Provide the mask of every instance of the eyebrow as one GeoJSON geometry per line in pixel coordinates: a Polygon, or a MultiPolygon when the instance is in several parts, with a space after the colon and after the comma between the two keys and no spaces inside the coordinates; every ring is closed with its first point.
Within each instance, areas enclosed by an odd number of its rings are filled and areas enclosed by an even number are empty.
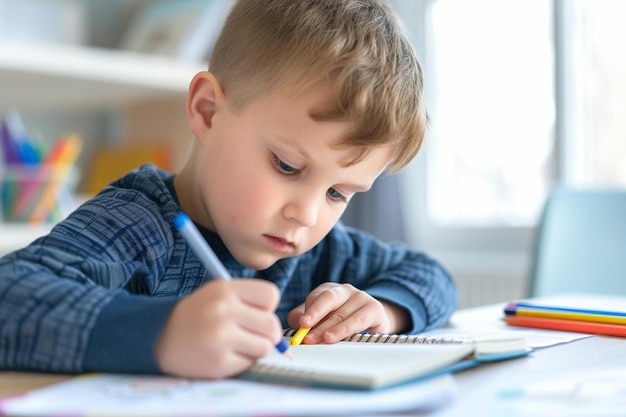
{"type": "MultiPolygon", "coordinates": [[[[310,159],[310,157],[306,150],[293,141],[279,134],[272,135],[283,145],[288,147],[306,158],[310,159]]],[[[340,184],[347,188],[351,191],[356,192],[366,192],[371,189],[372,185],[348,184],[340,184]]],[[[342,161],[338,161],[338,165],[342,166],[342,161]]]]}
{"type": "Polygon", "coordinates": [[[345,187],[350,189],[349,190],[355,193],[364,192],[366,192],[370,190],[372,188],[368,186],[352,185],[347,186],[345,187]]]}
{"type": "Polygon", "coordinates": [[[292,140],[278,134],[273,135],[281,144],[290,148],[301,155],[307,158],[310,158],[308,153],[300,146],[292,140]]]}

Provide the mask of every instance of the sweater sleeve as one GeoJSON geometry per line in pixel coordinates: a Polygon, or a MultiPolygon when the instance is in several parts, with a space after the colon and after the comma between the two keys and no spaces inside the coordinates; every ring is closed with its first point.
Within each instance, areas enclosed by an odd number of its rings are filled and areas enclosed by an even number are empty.
{"type": "Polygon", "coordinates": [[[423,253],[412,250],[406,245],[400,242],[390,243],[381,242],[366,233],[343,225],[339,223],[331,232],[323,242],[324,246],[320,261],[324,268],[318,268],[317,273],[323,275],[316,280],[347,282],[367,292],[375,298],[391,302],[407,310],[411,319],[410,333],[417,333],[444,325],[457,307],[457,290],[453,279],[440,263],[423,253]]]}
{"type": "Polygon", "coordinates": [[[19,369],[58,372],[111,371],[158,372],[153,353],[154,344],[160,330],[176,301],[176,297],[149,297],[154,291],[171,255],[172,237],[164,232],[163,220],[156,219],[154,210],[147,209],[149,203],[137,200],[142,195],[129,193],[126,198],[97,198],[85,204],[53,229],[49,235],[40,238],[27,247],[3,257],[0,262],[0,369],[19,369]]]}

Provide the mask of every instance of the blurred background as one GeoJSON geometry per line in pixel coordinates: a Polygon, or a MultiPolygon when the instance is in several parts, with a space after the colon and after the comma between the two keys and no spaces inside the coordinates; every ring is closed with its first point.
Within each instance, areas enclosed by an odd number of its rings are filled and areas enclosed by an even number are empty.
{"type": "MultiPolygon", "coordinates": [[[[460,308],[523,297],[527,294],[536,228],[547,196],[558,185],[586,188],[626,188],[626,51],[622,44],[626,36],[626,1],[611,0],[392,0],[424,69],[430,124],[423,148],[414,162],[398,175],[380,178],[371,192],[354,198],[343,221],[362,228],[385,240],[401,240],[438,258],[456,278],[460,293],[460,308]]],[[[183,109],[188,84],[195,72],[204,69],[213,42],[231,3],[225,0],[0,0],[0,115],[18,112],[28,134],[45,150],[67,135],[80,136],[82,143],[69,186],[76,202],[89,197],[111,180],[143,162],[152,162],[174,172],[183,164],[191,141],[183,109]]],[[[12,221],[6,216],[0,227],[0,254],[24,245],[48,230],[56,220],[51,216],[43,221],[12,221]]],[[[11,169],[5,157],[4,173],[11,169]]],[[[572,239],[585,238],[572,231],[572,239]]]]}

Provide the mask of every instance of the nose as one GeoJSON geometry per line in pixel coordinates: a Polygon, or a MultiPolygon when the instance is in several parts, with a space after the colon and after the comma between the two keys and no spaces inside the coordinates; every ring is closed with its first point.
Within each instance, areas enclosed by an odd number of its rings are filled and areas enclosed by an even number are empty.
{"type": "Polygon", "coordinates": [[[319,208],[320,201],[310,195],[299,195],[291,199],[283,208],[283,214],[286,218],[294,221],[304,227],[312,227],[316,225],[318,220],[319,208]]]}

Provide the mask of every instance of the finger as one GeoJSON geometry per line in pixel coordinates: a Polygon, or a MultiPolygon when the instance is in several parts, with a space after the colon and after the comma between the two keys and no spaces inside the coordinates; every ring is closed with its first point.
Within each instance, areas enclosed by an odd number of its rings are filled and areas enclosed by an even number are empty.
{"type": "Polygon", "coordinates": [[[326,317],[330,313],[336,310],[350,298],[350,289],[343,286],[334,285],[323,288],[321,286],[312,291],[305,302],[305,311],[300,320],[300,326],[312,328],[316,327],[320,321],[326,317]]]}
{"type": "Polygon", "coordinates": [[[331,289],[335,287],[339,287],[344,284],[330,283],[323,283],[311,291],[305,300],[305,309],[308,309],[311,304],[318,298],[320,294],[331,289]]]}
{"type": "Polygon", "coordinates": [[[305,310],[305,308],[304,304],[301,304],[293,309],[288,313],[287,320],[289,327],[294,328],[305,327],[301,325],[300,320],[305,310]]]}
{"type": "Polygon", "coordinates": [[[217,379],[234,375],[249,367],[256,358],[254,354],[263,354],[262,350],[258,351],[257,340],[231,323],[225,323],[225,325],[218,328],[209,329],[189,340],[193,342],[178,347],[175,352],[171,352],[168,358],[159,364],[164,372],[184,377],[217,379]]]}
{"type": "Polygon", "coordinates": [[[248,320],[246,320],[240,323],[241,329],[247,332],[266,339],[275,346],[283,336],[283,330],[279,318],[274,314],[265,314],[263,315],[257,314],[257,316],[248,320]]]}
{"type": "MultiPolygon", "coordinates": [[[[255,328],[251,329],[251,326],[243,325],[243,323],[232,322],[225,325],[203,338],[205,343],[214,350],[219,348],[220,354],[215,356],[221,361],[231,360],[235,359],[226,353],[233,353],[238,355],[246,361],[254,360],[266,356],[277,342],[282,336],[282,332],[279,330],[274,333],[265,331],[265,329],[255,328]],[[219,346],[216,346],[216,340],[219,340],[219,346]]],[[[274,320],[270,320],[271,326],[265,326],[273,329],[276,327],[280,328],[278,318],[274,315],[274,320]]]]}
{"type": "Polygon", "coordinates": [[[337,322],[325,330],[321,335],[325,343],[335,343],[356,333],[361,332],[379,324],[375,319],[378,317],[374,310],[368,306],[363,306],[363,307],[355,311],[343,320],[337,322]]]}
{"type": "Polygon", "coordinates": [[[274,311],[278,305],[280,298],[280,293],[276,285],[268,281],[257,279],[244,279],[232,281],[234,291],[236,292],[243,302],[250,305],[266,311],[274,311]]]}
{"type": "Polygon", "coordinates": [[[234,351],[245,360],[256,360],[267,356],[274,349],[278,339],[273,341],[257,333],[246,331],[242,331],[238,342],[234,347],[234,351]]]}
{"type": "MultiPolygon", "coordinates": [[[[319,343],[323,341],[327,343],[334,343],[334,339],[338,336],[330,334],[326,334],[331,330],[347,320],[362,309],[364,303],[358,298],[350,298],[347,302],[337,309],[331,312],[317,324],[317,325],[309,334],[305,339],[306,343],[319,343]]],[[[356,331],[355,333],[364,329],[368,326],[356,331]]],[[[360,321],[360,316],[355,319],[360,321]]],[[[346,337],[354,333],[352,333],[345,336],[346,337]]]]}
{"type": "Polygon", "coordinates": [[[194,358],[190,371],[186,373],[187,376],[198,377],[220,378],[235,375],[242,372],[251,366],[253,362],[267,355],[273,347],[271,343],[266,339],[251,333],[235,329],[230,329],[228,340],[222,340],[219,346],[219,353],[214,349],[207,350],[206,354],[198,358],[194,358]]]}
{"type": "Polygon", "coordinates": [[[280,321],[274,312],[262,309],[257,306],[248,304],[239,298],[235,298],[229,305],[223,307],[223,310],[227,310],[227,313],[223,312],[220,315],[230,322],[237,326],[245,332],[252,333],[265,338],[275,343],[279,341],[282,336],[282,326],[280,321]]]}
{"type": "Polygon", "coordinates": [[[322,340],[327,343],[334,343],[361,331],[371,329],[388,328],[388,323],[382,323],[388,319],[381,303],[363,291],[352,292],[351,298],[342,306],[328,315],[323,321],[318,324],[315,335],[307,342],[314,342],[318,343],[322,340]]]}

